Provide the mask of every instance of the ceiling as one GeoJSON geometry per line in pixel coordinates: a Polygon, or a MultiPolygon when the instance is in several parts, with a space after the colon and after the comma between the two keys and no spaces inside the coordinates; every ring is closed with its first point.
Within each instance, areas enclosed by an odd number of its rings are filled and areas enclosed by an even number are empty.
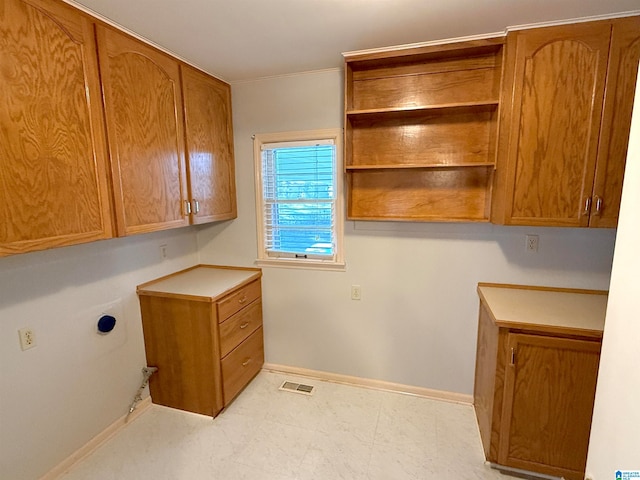
{"type": "Polygon", "coordinates": [[[640,0],[107,0],[68,0],[132,31],[197,66],[229,82],[338,67],[342,65],[342,52],[505,31],[506,27],[527,24],[640,10],[640,0]]]}

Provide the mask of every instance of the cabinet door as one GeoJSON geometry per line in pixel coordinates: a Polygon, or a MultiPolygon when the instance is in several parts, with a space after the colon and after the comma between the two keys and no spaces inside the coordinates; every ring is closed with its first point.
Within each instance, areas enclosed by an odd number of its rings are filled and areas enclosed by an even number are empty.
{"type": "Polygon", "coordinates": [[[509,224],[581,226],[588,224],[605,84],[611,27],[609,22],[604,21],[519,31],[508,34],[507,62],[503,94],[506,110],[501,120],[506,127],[505,132],[501,134],[498,169],[504,180],[496,188],[504,190],[496,206],[505,209],[496,220],[509,224]]]}
{"type": "Polygon", "coordinates": [[[184,161],[182,108],[179,66],[176,60],[119,32],[103,27],[97,27],[97,34],[102,84],[105,104],[108,139],[111,162],[118,234],[123,235],[147,232],[188,225],[186,210],[186,173],[184,161]]]}
{"type": "Polygon", "coordinates": [[[499,464],[572,479],[582,479],[584,475],[599,361],[600,343],[596,341],[579,340],[509,333],[507,343],[507,351],[510,357],[505,373],[504,398],[501,420],[500,442],[498,456],[499,464]]]}
{"type": "Polygon", "coordinates": [[[92,21],[81,13],[61,3],[12,0],[3,0],[0,7],[0,157],[2,164],[0,171],[0,256],[112,237],[111,217],[99,80],[92,21]]]}
{"type": "Polygon", "coordinates": [[[185,131],[187,162],[189,175],[190,197],[192,204],[192,223],[198,224],[237,217],[231,106],[231,93],[229,85],[187,66],[181,66],[184,100],[185,131]]]}
{"type": "Polygon", "coordinates": [[[640,16],[613,20],[611,48],[607,78],[607,83],[597,165],[593,193],[594,193],[590,226],[599,227],[616,227],[619,209],[629,136],[635,86],[640,56],[640,16]]]}

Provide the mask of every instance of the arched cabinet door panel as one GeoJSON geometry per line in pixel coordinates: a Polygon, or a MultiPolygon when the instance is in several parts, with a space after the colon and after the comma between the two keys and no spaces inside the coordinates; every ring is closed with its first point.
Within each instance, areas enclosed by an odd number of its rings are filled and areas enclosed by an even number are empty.
{"type": "Polygon", "coordinates": [[[98,45],[107,127],[107,132],[112,172],[117,226],[119,236],[148,232],[189,225],[187,189],[184,155],[183,120],[179,63],[174,59],[140,42],[110,28],[99,26],[97,30],[98,45]]]}
{"type": "Polygon", "coordinates": [[[602,106],[605,88],[610,37],[610,23],[597,21],[595,24],[578,24],[519,31],[509,35],[507,45],[507,73],[502,97],[508,99],[502,123],[504,127],[499,150],[499,166],[508,178],[504,193],[506,223],[577,226],[588,226],[589,206],[596,162],[602,106]]]}
{"type": "Polygon", "coordinates": [[[34,0],[3,0],[0,15],[0,144],[0,256],[108,238],[112,236],[112,231],[103,118],[97,60],[92,19],[64,4],[34,0]]]}

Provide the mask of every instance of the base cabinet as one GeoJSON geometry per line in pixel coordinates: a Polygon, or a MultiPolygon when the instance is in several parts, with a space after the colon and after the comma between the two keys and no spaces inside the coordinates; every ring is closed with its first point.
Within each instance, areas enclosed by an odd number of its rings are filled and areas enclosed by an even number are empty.
{"type": "Polygon", "coordinates": [[[140,285],[138,291],[141,309],[147,364],[159,368],[150,380],[149,387],[153,403],[202,414],[215,416],[236,397],[260,370],[264,362],[261,291],[261,271],[255,269],[201,265],[187,270],[140,285]]]}
{"type": "Polygon", "coordinates": [[[600,342],[528,334],[508,333],[506,338],[507,354],[512,357],[505,370],[504,391],[500,429],[500,440],[498,454],[498,464],[559,476],[569,479],[582,479],[584,475],[600,352],[600,342]]]}
{"type": "Polygon", "coordinates": [[[584,476],[601,345],[600,339],[577,334],[551,332],[544,328],[537,329],[535,324],[502,327],[490,306],[482,300],[480,311],[474,404],[486,459],[498,467],[502,466],[571,479],[582,480],[584,476]]]}

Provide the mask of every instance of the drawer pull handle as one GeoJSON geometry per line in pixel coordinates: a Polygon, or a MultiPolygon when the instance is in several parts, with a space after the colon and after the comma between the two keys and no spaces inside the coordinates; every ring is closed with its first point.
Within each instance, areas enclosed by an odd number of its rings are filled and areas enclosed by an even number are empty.
{"type": "Polygon", "coordinates": [[[244,296],[238,300],[240,304],[242,304],[246,302],[247,300],[246,294],[245,296],[244,296]]]}
{"type": "Polygon", "coordinates": [[[245,329],[249,324],[249,322],[244,322],[246,323],[241,324],[239,328],[241,329],[245,329]]]}
{"type": "Polygon", "coordinates": [[[246,366],[251,362],[251,358],[250,358],[246,360],[242,363],[243,368],[244,367],[246,366]]]}

